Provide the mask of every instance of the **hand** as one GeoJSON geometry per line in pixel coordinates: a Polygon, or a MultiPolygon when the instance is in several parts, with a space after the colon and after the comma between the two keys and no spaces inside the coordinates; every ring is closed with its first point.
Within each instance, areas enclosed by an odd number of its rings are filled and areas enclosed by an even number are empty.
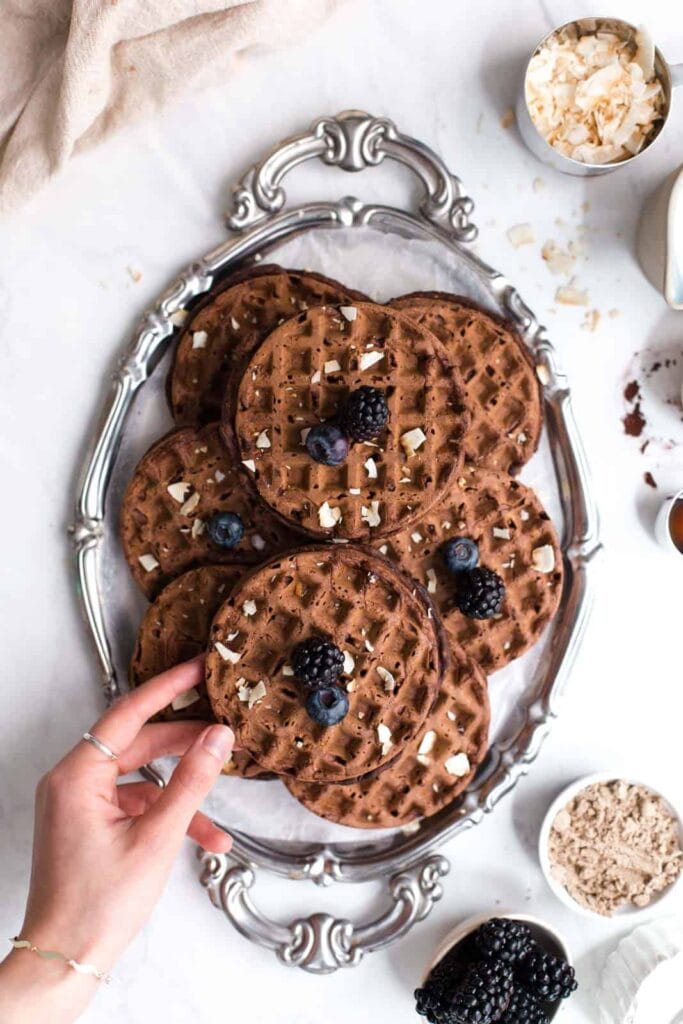
{"type": "MultiPolygon", "coordinates": [[[[227,727],[194,721],[146,724],[148,719],[179,695],[199,683],[203,676],[203,656],[166,672],[122,697],[90,730],[119,757],[113,762],[84,739],[38,783],[36,798],[33,862],[28,903],[21,935],[43,950],[57,950],[70,957],[108,971],[146,920],[160,896],[186,833],[209,851],[228,852],[232,840],[198,810],[232,751],[233,735],[227,727]],[[147,781],[118,784],[119,776],[136,770],[151,759],[166,755],[182,757],[164,790],[147,781]]],[[[59,961],[46,962],[26,950],[16,950],[0,966],[0,1019],[5,1024],[74,1021],[98,986],[91,977],[78,975],[59,961]],[[27,1013],[27,996],[34,995],[33,1015],[27,1013]]]]}

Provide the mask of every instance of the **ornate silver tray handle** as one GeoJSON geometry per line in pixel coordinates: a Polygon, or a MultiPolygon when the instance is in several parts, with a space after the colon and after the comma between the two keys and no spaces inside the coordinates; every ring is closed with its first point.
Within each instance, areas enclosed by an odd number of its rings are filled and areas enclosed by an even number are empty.
{"type": "MultiPolygon", "coordinates": [[[[370,229],[444,246],[450,260],[475,278],[491,303],[514,321],[535,358],[544,393],[547,430],[564,518],[565,586],[552,637],[529,684],[520,722],[504,740],[494,743],[484,764],[463,797],[428,820],[382,837],[332,844],[277,843],[231,829],[235,845],[230,857],[200,853],[200,879],[212,901],[244,936],[276,953],[282,962],[320,975],[358,964],[364,954],[390,945],[425,917],[442,894],[441,878],[448,873],[448,861],[435,852],[445,842],[481,821],[529,770],[559,711],[559,701],[586,626],[592,599],[592,560],[599,548],[597,512],[592,499],[584,453],[572,413],[569,388],[544,329],[512,285],[468,248],[475,235],[472,200],[463,193],[461,182],[426,145],[399,132],[391,121],[354,110],[315,121],[310,130],[279,144],[233,188],[233,205],[226,222],[234,235],[224,244],[188,268],[142,319],[123,356],[93,444],[83,470],[72,531],[80,596],[102,670],[106,698],[111,701],[120,691],[107,621],[105,591],[102,581],[102,547],[105,531],[116,528],[105,515],[107,490],[133,399],[158,364],[188,303],[238,266],[252,263],[284,241],[316,228],[370,229]],[[413,170],[425,189],[417,211],[364,203],[351,197],[288,208],[283,178],[299,164],[314,158],[352,173],[374,167],[389,158],[413,170]],[[268,918],[255,906],[252,896],[259,867],[289,879],[310,879],[319,885],[386,879],[387,910],[360,924],[318,912],[283,925],[268,918]]],[[[147,774],[163,786],[163,778],[152,765],[147,774]]]]}

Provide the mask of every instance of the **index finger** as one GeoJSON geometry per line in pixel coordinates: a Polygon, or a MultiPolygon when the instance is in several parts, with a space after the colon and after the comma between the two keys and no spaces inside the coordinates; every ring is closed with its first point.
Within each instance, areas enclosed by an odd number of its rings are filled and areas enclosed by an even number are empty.
{"type": "Polygon", "coordinates": [[[203,682],[204,676],[204,654],[192,660],[173,667],[125,694],[97,721],[90,731],[118,755],[128,748],[148,720],[155,714],[170,704],[176,697],[203,682]]]}

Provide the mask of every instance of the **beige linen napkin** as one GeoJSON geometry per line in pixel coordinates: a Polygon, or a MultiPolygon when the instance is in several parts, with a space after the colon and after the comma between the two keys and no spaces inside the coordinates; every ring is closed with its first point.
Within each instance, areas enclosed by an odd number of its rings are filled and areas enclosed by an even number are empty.
{"type": "Polygon", "coordinates": [[[309,30],[333,8],[337,0],[99,0],[0,0],[0,213],[19,206],[74,155],[96,144],[126,123],[156,111],[183,92],[223,82],[258,50],[286,45],[309,30]]]}

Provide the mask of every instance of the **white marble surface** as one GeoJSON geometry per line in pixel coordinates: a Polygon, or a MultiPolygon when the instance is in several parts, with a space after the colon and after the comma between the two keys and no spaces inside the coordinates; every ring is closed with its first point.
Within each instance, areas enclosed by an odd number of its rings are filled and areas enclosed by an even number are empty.
{"type": "MultiPolygon", "coordinates": [[[[534,911],[563,930],[576,956],[582,991],[563,1012],[567,1024],[598,1020],[594,985],[605,956],[628,927],[624,922],[587,922],[562,907],[545,887],[533,850],[542,812],[561,785],[588,770],[616,767],[661,784],[674,799],[681,799],[680,565],[668,561],[650,540],[653,512],[668,488],[683,487],[682,411],[664,400],[681,392],[683,323],[644,279],[633,254],[639,208],[646,194],[683,159],[681,109],[657,149],[633,167],[594,181],[559,177],[541,168],[498,119],[513,99],[521,59],[550,26],[586,10],[577,3],[524,3],[516,13],[502,0],[476,6],[445,0],[350,1],[324,28],[288,52],[258,57],[240,78],[129,132],[75,163],[23,212],[0,226],[0,457],[3,499],[0,503],[2,634],[5,671],[0,700],[0,935],[13,935],[20,922],[29,868],[32,790],[36,780],[96,717],[100,707],[93,659],[79,621],[65,531],[77,466],[113,360],[136,316],[184,262],[223,238],[220,215],[228,185],[268,145],[320,115],[356,105],[394,118],[400,127],[436,146],[476,200],[482,255],[507,273],[550,327],[573,387],[575,406],[592,464],[606,547],[595,614],[557,725],[531,775],[489,820],[445,849],[453,863],[444,898],[429,919],[394,949],[368,957],[358,969],[319,979],[286,968],[229,929],[198,886],[190,844],[154,917],[116,969],[116,979],[83,1018],[90,1024],[247,1020],[253,1023],[413,1021],[410,993],[436,941],[462,915],[500,906],[534,911]],[[603,316],[595,333],[580,329],[584,311],[555,304],[556,283],[539,256],[541,242],[580,237],[586,247],[576,275],[603,316]],[[631,377],[634,353],[646,347],[680,361],[647,383],[646,410],[654,437],[644,456],[622,430],[623,384],[631,377]],[[504,232],[519,221],[533,224],[538,244],[515,250],[504,232]],[[659,485],[657,492],[643,484],[643,472],[650,469],[659,485]]],[[[271,912],[286,917],[317,908],[360,915],[377,893],[344,889],[324,893],[302,884],[265,881],[262,899],[271,912]]],[[[648,22],[671,59],[683,60],[683,23],[674,23],[666,0],[623,4],[622,14],[648,22]]],[[[303,170],[292,186],[292,198],[341,192],[339,172],[303,170]]],[[[362,196],[387,199],[380,171],[352,184],[362,196]]],[[[672,898],[673,908],[683,911],[683,891],[672,898]]]]}

